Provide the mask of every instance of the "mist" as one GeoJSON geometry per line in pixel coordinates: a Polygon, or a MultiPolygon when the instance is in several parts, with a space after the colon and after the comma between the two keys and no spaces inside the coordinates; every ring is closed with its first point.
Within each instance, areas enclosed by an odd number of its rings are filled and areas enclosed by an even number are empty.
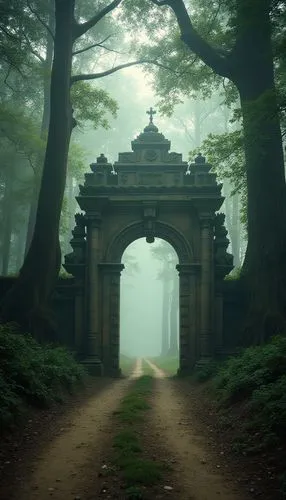
{"type": "Polygon", "coordinates": [[[175,266],[178,262],[177,255],[172,246],[160,238],[156,238],[154,243],[148,244],[144,238],[140,238],[128,246],[123,255],[122,262],[125,266],[121,276],[120,305],[120,353],[126,356],[135,357],[155,357],[168,354],[170,350],[171,337],[175,336],[177,341],[172,353],[173,356],[178,356],[178,337],[179,333],[178,322],[178,273],[175,266]],[[175,321],[171,318],[172,302],[176,310],[176,316],[175,321]],[[167,343],[168,352],[163,344],[167,343]]]}

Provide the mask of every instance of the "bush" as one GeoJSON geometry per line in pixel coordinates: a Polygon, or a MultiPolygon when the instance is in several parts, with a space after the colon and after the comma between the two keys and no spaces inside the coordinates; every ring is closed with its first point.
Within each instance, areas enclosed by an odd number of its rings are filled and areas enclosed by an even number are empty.
{"type": "Polygon", "coordinates": [[[217,375],[214,379],[214,386],[218,394],[219,399],[226,405],[235,403],[251,397],[254,391],[262,386],[276,382],[280,377],[286,373],[286,337],[277,336],[272,338],[271,342],[263,346],[250,347],[244,350],[241,354],[226,361],[219,370],[217,375]]]}
{"type": "Polygon", "coordinates": [[[84,377],[84,370],[75,360],[73,356],[65,348],[38,344],[30,334],[19,334],[13,324],[9,324],[0,326],[0,427],[5,427],[18,415],[27,404],[43,406],[59,400],[64,389],[70,391],[74,385],[84,377]]]}
{"type": "MultiPolygon", "coordinates": [[[[220,404],[226,409],[233,409],[237,412],[238,408],[244,410],[240,414],[239,426],[242,433],[243,444],[249,452],[257,452],[264,448],[284,443],[286,435],[286,337],[278,336],[273,338],[267,345],[247,348],[237,357],[231,358],[224,363],[213,380],[213,385],[220,404]]],[[[229,418],[237,419],[237,415],[228,412],[229,418]]]]}
{"type": "Polygon", "coordinates": [[[199,382],[204,382],[210,379],[215,376],[219,369],[219,363],[215,361],[209,361],[211,362],[204,364],[206,365],[195,369],[194,374],[194,379],[199,382]]]}

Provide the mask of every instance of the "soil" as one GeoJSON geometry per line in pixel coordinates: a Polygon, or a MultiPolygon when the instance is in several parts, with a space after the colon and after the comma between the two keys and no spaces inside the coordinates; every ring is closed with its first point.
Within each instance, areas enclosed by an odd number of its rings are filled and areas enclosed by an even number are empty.
{"type": "MultiPolygon", "coordinates": [[[[122,481],[111,465],[113,436],[119,431],[115,427],[113,413],[137,376],[142,375],[142,361],[138,360],[132,376],[127,379],[91,379],[86,389],[76,397],[71,397],[64,406],[34,413],[22,428],[6,436],[1,447],[0,462],[0,500],[66,500],[125,499],[122,481]]],[[[154,372],[155,382],[151,397],[151,410],[147,412],[140,430],[140,440],[143,444],[144,457],[169,465],[169,469],[162,481],[154,487],[146,488],[146,498],[150,500],[168,498],[172,500],[248,500],[254,496],[264,500],[270,498],[252,484],[242,456],[239,463],[232,462],[215,429],[215,419],[205,401],[191,384],[183,380],[167,377],[164,372],[148,361],[154,372]],[[210,426],[210,418],[214,421],[210,426]]],[[[279,499],[274,495],[273,500],[279,499]]]]}

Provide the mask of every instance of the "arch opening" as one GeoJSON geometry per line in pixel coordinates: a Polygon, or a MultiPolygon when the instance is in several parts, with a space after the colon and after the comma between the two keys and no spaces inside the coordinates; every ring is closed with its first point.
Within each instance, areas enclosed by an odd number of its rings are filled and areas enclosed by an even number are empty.
{"type": "MultiPolygon", "coordinates": [[[[177,256],[179,264],[189,263],[194,260],[194,254],[193,249],[182,233],[170,224],[157,220],[153,228],[152,233],[154,240],[162,240],[172,247],[177,256]]],[[[122,261],[122,257],[126,249],[134,242],[139,239],[147,239],[149,235],[146,233],[146,229],[143,222],[137,222],[128,225],[118,234],[112,240],[107,250],[106,259],[109,262],[116,262],[120,263],[122,261]]]]}
{"type": "Polygon", "coordinates": [[[136,239],[125,248],[121,260],[125,267],[121,274],[120,291],[120,333],[119,337],[120,361],[120,367],[123,373],[127,374],[137,357],[143,359],[143,366],[147,367],[144,359],[149,359],[155,362],[170,374],[176,373],[179,366],[179,354],[180,350],[179,339],[179,277],[176,266],[179,262],[178,255],[172,246],[165,240],[157,237],[152,245],[148,244],[143,237],[136,239]]]}

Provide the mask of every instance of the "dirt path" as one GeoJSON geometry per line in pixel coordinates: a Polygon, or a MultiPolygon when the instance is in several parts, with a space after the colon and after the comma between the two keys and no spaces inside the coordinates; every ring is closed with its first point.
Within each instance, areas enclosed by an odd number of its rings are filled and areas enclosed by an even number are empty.
{"type": "MultiPolygon", "coordinates": [[[[173,472],[170,486],[172,490],[171,498],[175,500],[212,500],[216,498],[223,500],[247,500],[247,495],[240,490],[228,471],[222,472],[222,462],[217,454],[213,452],[208,443],[207,432],[205,436],[198,428],[197,418],[192,413],[186,400],[186,393],[182,390],[180,380],[167,378],[165,373],[148,360],[146,361],[152,369],[157,380],[152,401],[152,412],[150,416],[153,426],[152,435],[157,435],[159,444],[169,453],[169,457],[173,472]]],[[[150,449],[156,453],[151,442],[150,449]]]]}
{"type": "MultiPolygon", "coordinates": [[[[43,449],[36,452],[33,461],[22,459],[27,462],[23,478],[6,496],[0,486],[0,500],[94,500],[98,498],[106,498],[119,500],[126,500],[119,478],[106,476],[103,469],[110,460],[113,436],[117,431],[113,425],[112,415],[135,378],[143,375],[142,360],[138,360],[135,369],[130,378],[102,382],[102,389],[72,409],[61,421],[62,427],[52,434],[50,442],[44,439],[47,429],[43,428],[43,438],[39,427],[36,441],[43,444],[43,449]]],[[[181,380],[167,378],[165,373],[152,363],[145,360],[153,370],[156,381],[151,403],[152,410],[148,411],[141,428],[144,455],[148,458],[171,465],[171,469],[161,484],[157,484],[152,491],[148,491],[147,499],[194,500],[247,500],[247,495],[242,494],[223,464],[218,453],[214,453],[208,442],[208,431],[204,434],[190,405],[190,399],[181,380]]]]}
{"type": "MultiPolygon", "coordinates": [[[[37,458],[34,465],[30,470],[31,473],[13,494],[14,499],[25,500],[55,500],[96,499],[96,479],[101,468],[106,450],[111,447],[111,439],[112,433],[110,417],[119,404],[121,399],[131,383],[131,378],[115,381],[91,398],[81,407],[76,410],[66,418],[58,434],[42,452],[37,458]]],[[[142,361],[138,360],[132,378],[140,377],[142,370],[142,361]]]]}

